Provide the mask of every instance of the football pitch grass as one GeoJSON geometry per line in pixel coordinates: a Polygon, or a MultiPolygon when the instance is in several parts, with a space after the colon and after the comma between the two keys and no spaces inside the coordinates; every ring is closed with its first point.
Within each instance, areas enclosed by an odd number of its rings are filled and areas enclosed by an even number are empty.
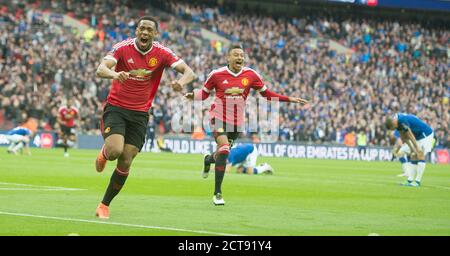
{"type": "Polygon", "coordinates": [[[159,153],[141,153],[136,158],[125,186],[110,206],[110,220],[100,220],[94,216],[96,207],[101,200],[115,164],[109,161],[104,173],[97,173],[93,166],[98,150],[70,150],[70,157],[64,158],[61,149],[32,149],[33,156],[8,155],[5,148],[0,148],[0,235],[17,236],[65,236],[71,234],[86,236],[184,236],[211,235],[292,236],[364,236],[375,234],[387,236],[410,235],[450,235],[450,165],[427,165],[421,188],[399,186],[405,180],[396,176],[401,172],[400,162],[374,162],[265,158],[259,157],[258,163],[267,162],[275,168],[275,175],[250,175],[231,173],[225,176],[223,187],[225,206],[215,206],[211,203],[214,184],[214,172],[206,179],[201,178],[202,155],[159,153]]]}

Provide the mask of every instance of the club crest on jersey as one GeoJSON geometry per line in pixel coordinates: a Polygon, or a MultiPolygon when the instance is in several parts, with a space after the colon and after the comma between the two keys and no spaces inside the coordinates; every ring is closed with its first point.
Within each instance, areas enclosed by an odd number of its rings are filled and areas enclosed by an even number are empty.
{"type": "Polygon", "coordinates": [[[110,127],[106,127],[108,128],[105,128],[104,133],[106,134],[110,132],[111,128],[110,127]]]}
{"type": "Polygon", "coordinates": [[[158,60],[156,58],[152,57],[148,62],[149,67],[154,67],[158,64],[158,60]]]}
{"type": "Polygon", "coordinates": [[[243,78],[241,81],[241,82],[243,86],[247,86],[249,84],[249,80],[247,78],[243,78]]]}

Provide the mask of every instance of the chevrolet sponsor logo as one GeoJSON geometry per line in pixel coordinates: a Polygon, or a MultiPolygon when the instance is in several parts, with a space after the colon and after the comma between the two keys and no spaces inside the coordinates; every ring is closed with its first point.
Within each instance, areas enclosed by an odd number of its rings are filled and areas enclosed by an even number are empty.
{"type": "Polygon", "coordinates": [[[151,75],[152,71],[145,69],[135,69],[137,70],[133,70],[129,71],[129,73],[131,76],[140,77],[146,77],[151,75]]]}
{"type": "Polygon", "coordinates": [[[245,90],[238,87],[233,87],[231,88],[230,88],[226,90],[225,91],[224,93],[228,95],[241,95],[244,91],[245,90]]]}

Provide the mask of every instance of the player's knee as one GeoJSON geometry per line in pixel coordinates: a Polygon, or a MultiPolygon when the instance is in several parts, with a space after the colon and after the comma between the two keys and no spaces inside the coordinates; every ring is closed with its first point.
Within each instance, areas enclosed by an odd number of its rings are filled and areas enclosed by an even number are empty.
{"type": "Polygon", "coordinates": [[[115,147],[117,146],[110,146],[106,148],[106,151],[108,155],[109,160],[115,160],[120,157],[123,151],[123,148],[115,147]]]}
{"type": "Polygon", "coordinates": [[[229,146],[228,144],[224,144],[220,146],[219,146],[218,150],[216,154],[216,169],[224,167],[226,164],[227,159],[230,151],[229,146]]]}
{"type": "Polygon", "coordinates": [[[230,151],[230,147],[229,144],[222,144],[224,145],[220,145],[218,149],[218,154],[227,155],[227,157],[230,151]]]}

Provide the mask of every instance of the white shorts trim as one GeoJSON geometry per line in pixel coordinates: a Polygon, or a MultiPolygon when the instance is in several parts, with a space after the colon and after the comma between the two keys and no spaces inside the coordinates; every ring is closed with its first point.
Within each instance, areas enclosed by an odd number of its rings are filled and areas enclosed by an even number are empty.
{"type": "Polygon", "coordinates": [[[115,62],[116,64],[118,62],[117,59],[116,60],[113,56],[109,55],[106,55],[104,58],[104,59],[109,60],[111,60],[115,62]]]}
{"type": "MultiPolygon", "coordinates": [[[[430,153],[431,152],[433,147],[433,143],[434,133],[431,133],[431,134],[424,138],[417,141],[417,144],[420,150],[424,152],[424,154],[430,153]]],[[[406,143],[404,143],[400,149],[399,152],[401,153],[410,154],[412,151],[406,143]]]]}
{"type": "Polygon", "coordinates": [[[182,59],[179,59],[179,60],[173,63],[172,62],[171,68],[174,69],[175,69],[177,65],[184,62],[182,59]]]}
{"type": "Polygon", "coordinates": [[[7,135],[5,136],[7,140],[8,140],[12,143],[15,143],[20,142],[25,140],[25,136],[17,134],[13,134],[15,135],[7,135]]]}
{"type": "Polygon", "coordinates": [[[254,149],[254,150],[249,154],[245,160],[242,165],[246,168],[253,167],[255,167],[257,162],[258,152],[255,146],[254,149]]]}

